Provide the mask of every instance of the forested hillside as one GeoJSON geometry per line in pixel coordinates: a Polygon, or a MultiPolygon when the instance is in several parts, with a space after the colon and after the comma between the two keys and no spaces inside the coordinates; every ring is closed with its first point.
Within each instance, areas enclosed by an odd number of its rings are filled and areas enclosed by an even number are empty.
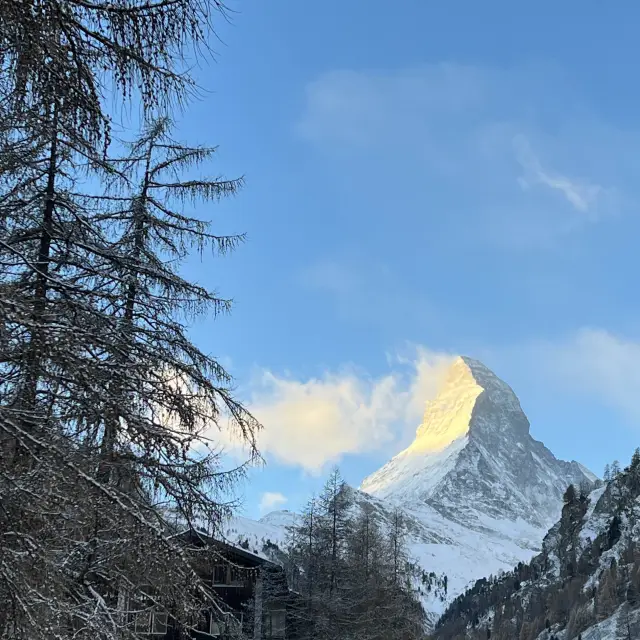
{"type": "Polygon", "coordinates": [[[389,522],[381,521],[369,506],[358,503],[355,491],[345,484],[338,471],[334,470],[329,477],[321,494],[311,500],[294,525],[289,527],[287,540],[279,546],[272,543],[263,545],[263,552],[285,567],[289,587],[299,595],[293,615],[304,630],[301,637],[309,640],[341,638],[394,638],[410,640],[424,637],[425,613],[419,600],[419,589],[437,589],[436,580],[411,563],[407,552],[405,527],[402,514],[398,509],[389,522]]]}
{"type": "Polygon", "coordinates": [[[637,608],[640,604],[640,450],[636,450],[628,467],[621,471],[614,469],[603,486],[591,492],[570,485],[565,494],[561,520],[545,536],[542,552],[529,563],[519,565],[511,572],[478,580],[473,587],[455,600],[441,619],[433,635],[433,639],[481,638],[533,640],[537,638],[567,640],[578,638],[636,638],[639,632],[637,608]]]}

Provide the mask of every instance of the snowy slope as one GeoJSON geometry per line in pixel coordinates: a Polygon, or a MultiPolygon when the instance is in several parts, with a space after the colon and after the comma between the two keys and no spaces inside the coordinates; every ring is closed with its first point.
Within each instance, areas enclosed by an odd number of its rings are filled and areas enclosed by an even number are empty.
{"type": "Polygon", "coordinates": [[[390,503],[398,505],[422,524],[422,536],[427,537],[432,533],[446,538],[436,545],[415,540],[412,544],[413,553],[425,568],[447,573],[449,580],[448,601],[462,591],[469,583],[487,575],[509,570],[519,562],[528,560],[540,549],[543,536],[560,515],[563,494],[569,483],[594,482],[598,478],[579,463],[558,461],[544,445],[530,437],[528,421],[513,390],[480,362],[461,356],[453,364],[437,397],[427,405],[423,421],[412,444],[362,483],[361,489],[390,503]]]}
{"type": "Polygon", "coordinates": [[[272,559],[269,548],[270,545],[276,545],[281,549],[285,547],[289,527],[295,523],[297,515],[289,510],[273,511],[257,521],[246,517],[236,516],[230,519],[223,531],[223,537],[228,543],[245,548],[255,554],[268,559],[272,559]]]}
{"type": "MultiPolygon", "coordinates": [[[[426,571],[447,577],[447,593],[436,590],[424,595],[423,602],[434,622],[451,600],[478,578],[512,569],[519,562],[525,562],[540,551],[544,535],[560,515],[563,493],[570,483],[593,483],[597,478],[581,465],[558,460],[543,444],[534,440],[529,433],[529,423],[513,390],[482,364],[462,356],[453,364],[437,397],[427,404],[424,418],[411,445],[363,482],[356,500],[371,505],[382,521],[390,521],[394,509],[398,507],[404,512],[411,556],[426,571]]],[[[230,523],[227,535],[233,542],[246,541],[254,552],[262,553],[267,540],[280,545],[286,540],[286,529],[295,516],[289,512],[274,512],[258,522],[238,517],[230,523]]]]}
{"type": "Polygon", "coordinates": [[[454,638],[485,639],[487,628],[495,635],[542,640],[606,640],[640,638],[640,450],[632,458],[631,464],[609,482],[587,494],[583,492],[567,499],[560,517],[544,538],[541,552],[527,565],[519,567],[497,580],[477,584],[454,602],[442,618],[433,635],[436,640],[450,640],[454,638]]]}
{"type": "MultiPolygon", "coordinates": [[[[629,637],[636,638],[635,632],[637,631],[640,621],[640,613],[637,609],[631,610],[625,605],[621,605],[611,616],[590,626],[579,634],[580,640],[616,640],[620,638],[625,640],[629,637]],[[627,635],[628,624],[632,630],[631,634],[627,635]]],[[[570,635],[566,629],[554,632],[556,640],[578,640],[578,636],[570,635]]],[[[544,631],[538,636],[536,640],[549,640],[552,636],[552,632],[544,631]]]]}
{"type": "Polygon", "coordinates": [[[479,362],[461,356],[455,361],[438,396],[427,405],[423,421],[412,444],[383,467],[363,481],[361,490],[409,507],[425,503],[467,527],[484,531],[489,523],[484,516],[515,521],[519,518],[544,531],[556,521],[559,514],[561,496],[569,483],[593,482],[596,477],[580,465],[557,460],[543,444],[534,440],[529,433],[529,423],[515,394],[510,387],[479,362]]]}

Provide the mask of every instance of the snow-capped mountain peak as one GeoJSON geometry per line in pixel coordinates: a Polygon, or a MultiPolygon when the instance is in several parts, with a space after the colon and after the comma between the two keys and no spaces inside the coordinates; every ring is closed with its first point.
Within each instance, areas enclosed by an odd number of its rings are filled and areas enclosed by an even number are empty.
{"type": "MultiPolygon", "coordinates": [[[[519,562],[527,561],[540,550],[544,535],[561,514],[563,494],[570,483],[592,485],[598,479],[580,464],[558,460],[543,444],[531,438],[529,422],[514,391],[482,363],[467,357],[459,357],[452,364],[436,397],[427,403],[423,420],[412,443],[362,483],[360,492],[355,493],[357,504],[372,511],[382,522],[391,522],[396,507],[402,510],[412,559],[425,571],[441,577],[446,575],[444,594],[425,593],[423,603],[433,622],[442,613],[447,603],[478,578],[510,569],[519,562]]],[[[230,526],[228,537],[259,553],[273,554],[273,543],[283,545],[287,528],[296,517],[290,512],[281,511],[266,515],[259,523],[237,518],[230,526]]]]}
{"type": "Polygon", "coordinates": [[[513,390],[482,363],[467,357],[459,357],[452,365],[436,398],[427,404],[422,424],[418,427],[414,441],[379,470],[364,480],[360,489],[373,495],[409,506],[427,504],[442,513],[472,528],[487,529],[486,517],[513,520],[520,518],[536,527],[547,528],[558,516],[561,497],[568,483],[593,482],[594,476],[578,464],[557,460],[545,446],[531,437],[528,421],[513,390]]]}
{"type": "Polygon", "coordinates": [[[447,573],[450,583],[449,596],[456,595],[467,582],[527,560],[540,549],[543,536],[560,515],[563,494],[570,483],[592,485],[598,478],[579,463],[558,460],[545,446],[530,435],[530,425],[512,388],[480,362],[467,357],[459,357],[452,364],[435,399],[427,403],[422,424],[418,427],[414,441],[379,470],[364,480],[361,490],[386,502],[400,506],[412,518],[422,524],[413,548],[423,567],[447,573]]]}

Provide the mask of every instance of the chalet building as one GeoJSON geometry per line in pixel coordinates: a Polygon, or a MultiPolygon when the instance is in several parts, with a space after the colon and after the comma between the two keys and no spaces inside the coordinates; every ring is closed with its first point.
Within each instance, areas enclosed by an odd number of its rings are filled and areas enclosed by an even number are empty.
{"type": "MultiPolygon", "coordinates": [[[[196,631],[189,632],[194,640],[230,640],[241,636],[254,640],[295,640],[298,636],[293,613],[298,596],[289,590],[284,570],[279,566],[245,549],[216,540],[199,531],[187,530],[179,535],[191,554],[194,569],[220,601],[223,612],[204,609],[196,631]]],[[[137,631],[153,636],[154,640],[175,640],[184,636],[166,613],[146,613],[145,618],[135,623],[137,631]]]]}

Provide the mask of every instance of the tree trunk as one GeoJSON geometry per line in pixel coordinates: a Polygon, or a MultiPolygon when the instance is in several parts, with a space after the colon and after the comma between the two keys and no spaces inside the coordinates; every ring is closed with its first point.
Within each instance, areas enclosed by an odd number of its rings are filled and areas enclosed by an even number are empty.
{"type": "MultiPolygon", "coordinates": [[[[133,249],[131,254],[133,266],[133,271],[129,274],[122,323],[122,342],[120,346],[121,352],[114,355],[117,360],[122,360],[127,352],[132,339],[130,334],[134,321],[135,306],[137,301],[138,281],[140,259],[144,245],[145,215],[145,204],[148,192],[149,174],[154,144],[150,144],[147,153],[143,186],[139,197],[134,200],[132,204],[134,227],[133,249]]],[[[101,460],[98,472],[98,480],[108,483],[112,472],[115,444],[119,427],[119,416],[117,408],[123,400],[123,393],[122,386],[117,379],[109,384],[110,394],[110,410],[105,417],[104,436],[101,445],[101,460]]]]}
{"type": "Polygon", "coordinates": [[[254,606],[254,621],[253,640],[262,640],[262,624],[263,586],[263,579],[261,573],[258,573],[255,587],[254,606]]]}
{"type": "Polygon", "coordinates": [[[52,133],[47,174],[47,183],[45,193],[45,201],[42,218],[40,239],[36,264],[33,307],[31,315],[31,338],[26,357],[25,378],[19,396],[19,406],[22,411],[34,411],[37,398],[37,387],[40,376],[42,350],[44,339],[42,323],[45,315],[49,285],[49,271],[51,259],[51,246],[53,235],[53,225],[55,205],[55,184],[57,172],[58,140],[58,107],[57,103],[53,106],[52,123],[52,133]]]}

